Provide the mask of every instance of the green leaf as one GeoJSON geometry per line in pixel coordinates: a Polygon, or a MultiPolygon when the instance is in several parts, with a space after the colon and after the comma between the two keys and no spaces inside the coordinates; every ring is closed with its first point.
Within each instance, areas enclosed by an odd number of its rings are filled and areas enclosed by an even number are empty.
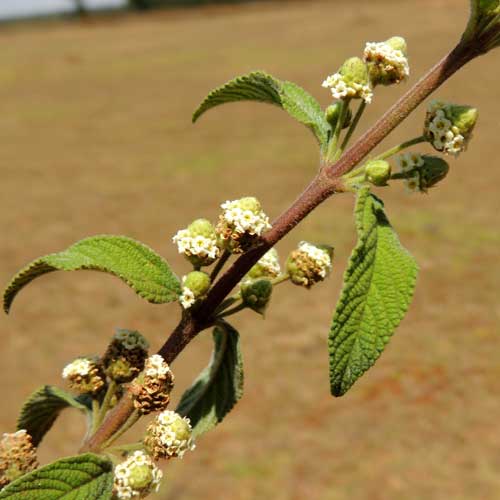
{"type": "Polygon", "coordinates": [[[416,261],[401,245],[384,212],[382,201],[370,193],[368,188],[362,188],[359,193],[355,213],[358,236],[358,242],[352,254],[344,279],[343,289],[334,315],[329,338],[330,370],[331,393],[336,396],[344,395],[360,376],[372,366],[383,351],[394,331],[406,313],[414,293],[417,271],[416,261]]]}
{"type": "Polygon", "coordinates": [[[25,429],[31,435],[34,445],[38,446],[44,436],[50,429],[62,410],[68,407],[72,407],[82,411],[88,411],[88,407],[81,401],[57,387],[45,385],[33,393],[23,405],[17,424],[17,430],[25,429]]]}
{"type": "Polygon", "coordinates": [[[44,256],[32,262],[18,273],[11,281],[4,292],[4,311],[8,313],[15,296],[26,285],[39,276],[58,270],[70,271],[81,270],[94,270],[113,274],[130,286],[138,295],[150,302],[159,304],[177,300],[181,290],[178,278],[174,275],[169,266],[161,257],[148,247],[130,238],[119,236],[102,235],[86,238],[76,243],[64,251],[44,256]]]}
{"type": "Polygon", "coordinates": [[[11,483],[0,492],[0,500],[91,500],[108,500],[112,498],[113,478],[113,467],[111,461],[90,453],[62,459],[40,468],[19,478],[11,483]]]}
{"type": "Polygon", "coordinates": [[[321,145],[325,145],[328,140],[329,133],[332,129],[325,118],[324,112],[316,99],[299,86],[291,82],[286,81],[282,83],[281,92],[281,99],[283,108],[294,118],[311,129],[321,145]]]}
{"type": "Polygon", "coordinates": [[[288,112],[291,116],[306,126],[313,132],[321,146],[325,146],[331,129],[318,102],[308,92],[291,82],[281,81],[261,71],[257,71],[238,77],[211,91],[192,116],[195,123],[201,115],[213,107],[226,103],[246,100],[263,102],[276,105],[288,112]]]}
{"type": "Polygon", "coordinates": [[[239,344],[239,334],[232,326],[222,321],[214,330],[213,334],[214,342],[214,349],[210,363],[200,374],[189,389],[184,393],[176,410],[180,414],[190,418],[193,429],[193,435],[198,436],[214,428],[228,414],[243,395],[243,364],[239,344]]]}

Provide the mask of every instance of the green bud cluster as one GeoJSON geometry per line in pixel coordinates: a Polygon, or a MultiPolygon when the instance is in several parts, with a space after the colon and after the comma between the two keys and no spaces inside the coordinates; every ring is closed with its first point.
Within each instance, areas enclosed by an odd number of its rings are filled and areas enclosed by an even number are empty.
{"type": "Polygon", "coordinates": [[[264,314],[265,311],[270,301],[273,289],[273,284],[269,279],[261,278],[251,281],[246,281],[241,284],[241,293],[243,302],[246,306],[260,314],[264,314]]]}
{"type": "Polygon", "coordinates": [[[365,169],[365,174],[366,180],[376,186],[386,186],[388,181],[391,176],[391,165],[387,161],[383,160],[374,160],[367,163],[365,169]]]}

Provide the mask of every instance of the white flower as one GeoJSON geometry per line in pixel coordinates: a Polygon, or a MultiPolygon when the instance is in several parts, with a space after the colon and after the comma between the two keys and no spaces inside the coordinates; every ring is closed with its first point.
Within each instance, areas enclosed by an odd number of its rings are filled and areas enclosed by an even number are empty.
{"type": "Polygon", "coordinates": [[[170,410],[165,410],[159,414],[149,427],[146,434],[145,443],[152,451],[154,456],[158,458],[177,457],[182,458],[186,451],[195,449],[195,445],[192,436],[192,430],[189,419],[181,416],[175,412],[170,410]]]}
{"type": "Polygon", "coordinates": [[[145,364],[144,372],[147,377],[163,379],[166,378],[170,371],[169,365],[167,364],[162,356],[158,354],[154,354],[146,359],[145,364]]]}
{"type": "Polygon", "coordinates": [[[385,42],[368,42],[365,47],[364,52],[364,60],[368,63],[374,63],[380,71],[389,76],[389,83],[398,83],[407,79],[410,75],[408,60],[402,51],[394,48],[385,42]]]}
{"type": "Polygon", "coordinates": [[[183,287],[182,292],[179,298],[179,300],[183,308],[186,309],[190,308],[196,301],[196,299],[195,295],[191,289],[187,287],[183,287]]]}
{"type": "Polygon", "coordinates": [[[420,179],[419,174],[420,173],[416,172],[415,173],[411,178],[405,179],[404,178],[404,183],[406,188],[408,192],[421,192],[420,185],[420,179]]]}
{"type": "Polygon", "coordinates": [[[84,377],[90,374],[90,371],[94,368],[95,364],[91,360],[84,358],[79,358],[70,363],[64,367],[62,374],[63,379],[68,379],[77,376],[84,377]]]}
{"type": "Polygon", "coordinates": [[[334,75],[328,76],[322,84],[323,88],[330,88],[333,98],[341,100],[347,98],[362,98],[367,103],[371,103],[373,93],[371,87],[368,85],[364,85],[357,83],[347,84],[343,76],[339,73],[335,73],[334,75]]]}
{"type": "Polygon", "coordinates": [[[149,456],[142,451],[136,451],[123,462],[117,465],[114,470],[114,493],[119,500],[139,499],[144,498],[152,492],[158,492],[161,480],[163,475],[161,470],[157,467],[149,456]]]}
{"type": "Polygon", "coordinates": [[[328,253],[322,249],[316,246],[304,241],[299,243],[298,250],[308,255],[314,262],[318,269],[318,272],[321,277],[324,278],[329,274],[332,268],[332,261],[328,253]]]}
{"type": "Polygon", "coordinates": [[[400,155],[396,160],[397,163],[400,169],[400,172],[405,173],[410,171],[415,168],[418,168],[424,165],[424,160],[419,153],[406,153],[400,155]]]}
{"type": "Polygon", "coordinates": [[[200,235],[194,235],[187,229],[183,229],[178,231],[173,238],[173,242],[177,244],[179,253],[181,253],[189,257],[197,257],[203,259],[215,260],[219,255],[220,251],[217,245],[217,239],[200,235]]]}
{"type": "Polygon", "coordinates": [[[281,271],[279,259],[276,249],[272,248],[260,259],[257,264],[261,266],[261,267],[267,274],[269,276],[277,277],[281,271]]]}

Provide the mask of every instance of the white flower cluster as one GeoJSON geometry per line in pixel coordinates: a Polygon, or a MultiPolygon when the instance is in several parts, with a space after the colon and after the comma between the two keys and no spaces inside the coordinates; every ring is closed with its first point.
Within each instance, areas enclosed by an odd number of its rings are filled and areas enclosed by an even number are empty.
{"type": "Polygon", "coordinates": [[[140,348],[147,351],[149,347],[149,343],[147,341],[139,332],[121,329],[118,329],[114,335],[114,339],[118,341],[125,349],[130,350],[140,348]]]}
{"type": "Polygon", "coordinates": [[[317,271],[320,276],[324,279],[331,272],[332,268],[332,260],[327,252],[316,246],[304,241],[301,241],[298,246],[298,250],[305,253],[314,262],[317,267],[317,271]]]}
{"type": "Polygon", "coordinates": [[[398,83],[407,79],[410,75],[408,60],[401,50],[395,49],[385,42],[368,42],[365,47],[364,52],[364,62],[376,64],[380,69],[382,71],[393,76],[394,83],[398,83]]]}
{"type": "Polygon", "coordinates": [[[145,362],[144,372],[145,376],[155,379],[165,379],[168,375],[172,376],[171,371],[169,366],[161,355],[156,354],[147,358],[145,362]]]}
{"type": "Polygon", "coordinates": [[[193,450],[195,446],[194,442],[191,436],[192,430],[189,419],[181,416],[175,412],[170,410],[165,410],[158,415],[152,425],[154,426],[155,444],[156,448],[161,448],[161,454],[167,457],[178,457],[182,458],[185,452],[193,450]]]}
{"type": "Polygon", "coordinates": [[[95,365],[92,361],[86,358],[78,358],[73,361],[64,367],[62,374],[63,379],[71,379],[75,377],[84,377],[88,376],[95,365]]]}
{"type": "Polygon", "coordinates": [[[163,474],[148,455],[142,451],[136,451],[123,462],[117,465],[114,470],[114,493],[118,499],[122,500],[137,499],[143,498],[153,491],[158,492],[163,474]]]}
{"type": "Polygon", "coordinates": [[[402,173],[406,173],[416,168],[419,168],[423,166],[425,162],[420,153],[406,153],[399,156],[396,161],[402,173]]]}
{"type": "Polygon", "coordinates": [[[227,224],[231,225],[236,233],[254,235],[260,236],[265,230],[271,228],[268,216],[261,210],[257,212],[249,209],[243,209],[240,205],[240,200],[234,200],[232,201],[227,201],[220,206],[223,210],[222,218],[227,224]]]}
{"type": "Polygon", "coordinates": [[[189,288],[185,286],[182,288],[182,292],[179,298],[179,300],[183,308],[186,309],[190,308],[196,301],[196,298],[194,292],[189,288]]]}
{"type": "Polygon", "coordinates": [[[183,229],[178,231],[173,238],[173,242],[177,244],[178,252],[189,256],[193,256],[205,259],[215,260],[219,257],[220,251],[218,247],[216,238],[212,238],[199,235],[194,235],[187,229],[183,229]]]}
{"type": "Polygon", "coordinates": [[[269,277],[277,277],[281,272],[281,270],[278,253],[276,249],[272,248],[256,263],[265,273],[269,277]]]}
{"type": "Polygon", "coordinates": [[[355,82],[351,83],[347,83],[342,74],[336,73],[327,77],[322,84],[323,88],[330,88],[333,98],[341,100],[347,98],[361,98],[367,103],[371,103],[373,95],[371,87],[367,84],[360,84],[355,82]]]}
{"type": "Polygon", "coordinates": [[[466,142],[465,138],[446,116],[444,109],[434,109],[430,108],[429,112],[433,114],[426,129],[426,133],[432,137],[432,144],[436,150],[452,155],[457,156],[466,149],[466,142]]]}

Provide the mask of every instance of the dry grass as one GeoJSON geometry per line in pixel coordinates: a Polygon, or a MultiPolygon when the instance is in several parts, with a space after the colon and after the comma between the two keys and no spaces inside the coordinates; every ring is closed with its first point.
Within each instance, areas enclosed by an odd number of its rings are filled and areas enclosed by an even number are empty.
{"type": "MultiPolygon", "coordinates": [[[[4,284],[17,269],[36,256],[58,250],[87,235],[102,233],[126,234],[146,242],[168,258],[181,273],[186,267],[169,241],[174,231],[198,215],[215,218],[220,201],[246,194],[257,194],[270,215],[275,216],[293,199],[315,170],[317,155],[312,137],[276,109],[243,103],[211,112],[192,128],[189,115],[208,90],[235,75],[258,67],[301,84],[327,103],[328,95],[318,84],[346,57],[359,52],[364,41],[403,34],[409,42],[414,78],[451,47],[465,21],[467,0],[378,0],[374,2],[302,2],[199,10],[65,24],[49,23],[2,30],[1,84],[0,281],[4,284]]],[[[397,185],[383,194],[389,214],[405,245],[413,251],[422,267],[413,308],[379,363],[342,399],[332,399],[328,394],[326,339],[331,312],[354,237],[351,218],[352,199],[347,196],[328,201],[277,248],[284,253],[302,238],[334,242],[338,255],[333,279],[310,292],[284,286],[276,295],[266,322],[246,312],[235,323],[242,333],[246,366],[246,396],[222,426],[199,441],[196,453],[166,467],[167,480],[158,499],[210,499],[419,500],[494,500],[500,496],[500,383],[499,235],[498,169],[498,53],[472,63],[440,91],[442,97],[477,104],[483,113],[470,152],[453,163],[450,178],[428,196],[409,197],[397,185]]],[[[44,276],[20,295],[10,317],[0,316],[2,339],[2,430],[13,430],[18,409],[26,395],[41,383],[60,384],[59,371],[67,361],[80,354],[102,352],[115,326],[140,329],[157,348],[178,317],[176,306],[148,306],[115,279],[94,273],[44,276]]],[[[41,453],[44,460],[74,452],[82,431],[80,418],[67,413],[61,420],[63,426],[46,437],[41,453]]],[[[179,392],[208,360],[210,337],[204,333],[175,365],[179,392]]],[[[403,89],[381,90],[364,123],[369,124],[403,89]]],[[[420,110],[386,144],[414,135],[423,122],[420,110]]]]}

